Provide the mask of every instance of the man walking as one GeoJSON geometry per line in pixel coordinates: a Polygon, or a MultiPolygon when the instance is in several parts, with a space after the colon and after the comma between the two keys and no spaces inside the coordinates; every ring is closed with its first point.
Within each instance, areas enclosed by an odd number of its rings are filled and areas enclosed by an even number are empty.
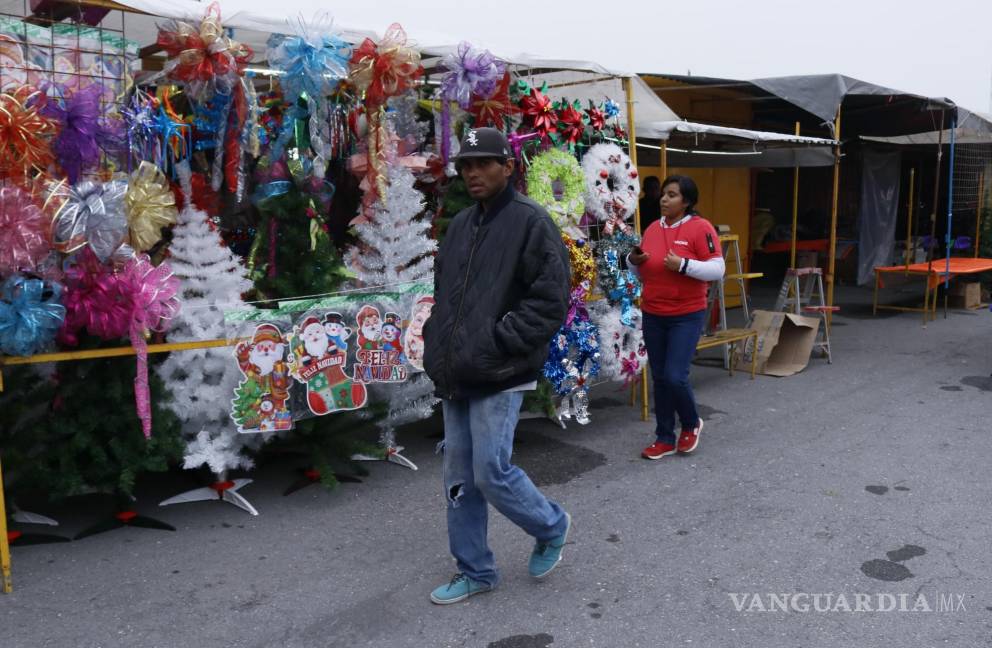
{"type": "Polygon", "coordinates": [[[568,253],[552,220],[540,206],[515,191],[511,183],[515,163],[505,136],[494,128],[477,128],[466,132],[455,164],[476,204],[460,212],[452,219],[435,261],[435,305],[424,327],[424,366],[444,403],[444,469],[449,545],[459,570],[452,580],[430,593],[435,604],[451,604],[494,588],[499,578],[487,540],[487,502],[537,540],[527,568],[536,579],[549,574],[561,558],[571,521],[559,505],[544,496],[521,469],[510,463],[514,433],[524,392],[533,389],[548,352],[548,343],[566,317],[570,285],[568,253]]]}

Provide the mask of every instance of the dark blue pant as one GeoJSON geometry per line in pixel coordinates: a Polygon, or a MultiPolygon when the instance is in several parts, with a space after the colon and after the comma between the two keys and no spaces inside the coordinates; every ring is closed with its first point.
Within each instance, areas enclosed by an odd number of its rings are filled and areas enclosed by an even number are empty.
{"type": "Polygon", "coordinates": [[[678,413],[682,429],[693,429],[699,422],[693,393],[688,379],[690,367],[705,319],[705,309],[688,314],[675,316],[659,316],[644,312],[642,320],[643,335],[654,385],[656,422],[656,434],[659,442],[675,445],[675,413],[678,413]]]}

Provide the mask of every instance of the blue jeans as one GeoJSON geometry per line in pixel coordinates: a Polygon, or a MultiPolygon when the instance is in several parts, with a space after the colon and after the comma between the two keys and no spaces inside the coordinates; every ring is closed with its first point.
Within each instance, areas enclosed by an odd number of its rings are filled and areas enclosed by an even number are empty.
{"type": "Polygon", "coordinates": [[[444,429],[444,483],[447,502],[447,519],[450,551],[456,560],[458,569],[472,579],[495,586],[498,578],[493,555],[487,543],[488,503],[530,535],[543,542],[553,540],[564,533],[566,525],[565,514],[561,507],[544,496],[534,485],[524,471],[510,463],[514,432],[523,398],[524,392],[508,392],[480,398],[457,400],[443,400],[444,429]]]}
{"type": "Polygon", "coordinates": [[[644,342],[647,352],[654,385],[657,441],[675,445],[675,415],[677,411],[682,430],[695,428],[699,419],[692,390],[689,381],[689,370],[703,326],[706,310],[675,316],[659,316],[643,312],[642,325],[644,342]]]}

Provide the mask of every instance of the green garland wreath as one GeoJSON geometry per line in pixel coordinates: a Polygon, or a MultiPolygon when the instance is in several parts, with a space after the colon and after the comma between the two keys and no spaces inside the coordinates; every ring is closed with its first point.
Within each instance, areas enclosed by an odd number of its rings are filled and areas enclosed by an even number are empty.
{"type": "Polygon", "coordinates": [[[575,157],[564,151],[557,149],[549,149],[533,159],[527,174],[527,187],[529,197],[547,210],[560,229],[568,227],[577,227],[585,211],[584,195],[585,191],[585,177],[582,169],[575,157]],[[563,191],[561,200],[556,199],[553,184],[557,180],[561,182],[563,191]]]}

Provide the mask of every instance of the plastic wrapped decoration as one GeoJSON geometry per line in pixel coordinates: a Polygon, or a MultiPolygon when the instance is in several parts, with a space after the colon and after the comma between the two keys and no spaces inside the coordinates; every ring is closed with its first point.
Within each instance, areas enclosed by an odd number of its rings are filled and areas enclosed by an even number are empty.
{"type": "Polygon", "coordinates": [[[127,235],[128,229],[124,200],[128,187],[127,182],[119,179],[104,183],[91,181],[85,181],[67,190],[64,202],[53,223],[53,243],[56,249],[64,253],[71,253],[87,246],[102,263],[110,260],[121,247],[127,235]]]}
{"type": "Polygon", "coordinates": [[[20,274],[15,274],[7,278],[0,287],[0,352],[10,355],[29,356],[43,351],[51,345],[65,318],[65,309],[61,302],[62,288],[60,284],[20,274]]]}
{"type": "Polygon", "coordinates": [[[579,221],[585,212],[585,176],[577,160],[569,153],[556,149],[549,149],[533,159],[527,174],[527,182],[528,196],[547,210],[560,230],[575,238],[580,238],[584,235],[578,228],[579,221]],[[555,183],[559,183],[561,190],[561,198],[556,198],[555,183]]]}
{"type": "Polygon", "coordinates": [[[632,248],[640,243],[640,238],[636,233],[617,230],[609,237],[596,242],[594,253],[597,269],[598,285],[610,304],[621,307],[621,321],[628,326],[633,326],[635,303],[641,294],[641,281],[633,271],[625,267],[626,259],[632,248]]]}
{"type": "Polygon", "coordinates": [[[600,345],[598,329],[590,320],[585,301],[590,285],[584,282],[571,292],[569,310],[564,323],[549,345],[549,354],[542,372],[550,383],[554,391],[562,397],[559,409],[559,423],[574,415],[579,424],[588,424],[588,389],[590,380],[599,373],[600,345]]]}
{"type": "Polygon", "coordinates": [[[57,121],[43,114],[42,109],[45,103],[45,94],[30,86],[19,86],[8,92],[0,93],[0,178],[24,178],[35,172],[44,171],[54,159],[48,141],[57,131],[57,121]]]}
{"type": "Polygon", "coordinates": [[[635,306],[632,310],[632,325],[625,325],[621,320],[621,312],[619,308],[611,305],[605,300],[599,300],[589,304],[591,319],[598,327],[602,347],[600,361],[600,378],[608,381],[623,380],[625,386],[640,379],[642,367],[647,359],[641,328],[641,312],[635,306]]]}
{"type": "Polygon", "coordinates": [[[385,194],[385,153],[383,144],[384,108],[388,98],[401,94],[411,87],[424,72],[419,53],[408,44],[406,33],[400,25],[394,23],[387,30],[382,40],[377,43],[367,38],[354,50],[351,61],[352,69],[350,78],[356,89],[364,94],[364,103],[368,127],[368,169],[370,185],[380,201],[385,194]]]}
{"type": "Polygon", "coordinates": [[[593,257],[591,245],[582,238],[572,239],[568,234],[563,234],[562,239],[569,252],[571,271],[571,283],[573,289],[578,287],[581,283],[586,282],[591,286],[596,279],[596,264],[593,257]]]}
{"type": "Polygon", "coordinates": [[[130,243],[135,250],[144,251],[151,249],[162,237],[162,228],[170,226],[176,223],[178,213],[176,208],[175,199],[169,184],[162,171],[149,162],[143,161],[132,175],[124,198],[128,223],[130,231],[130,243]]]}
{"type": "Polygon", "coordinates": [[[208,7],[202,20],[196,25],[180,20],[169,20],[160,27],[157,42],[166,51],[168,58],[162,74],[171,80],[183,85],[191,99],[197,102],[207,102],[218,92],[230,96],[238,84],[237,80],[252,54],[251,49],[225,35],[221,22],[220,8],[218,2],[213,2],[208,7]]]}
{"type": "Polygon", "coordinates": [[[49,253],[52,247],[49,237],[50,222],[43,209],[28,190],[14,185],[0,187],[0,275],[7,275],[19,270],[35,271],[49,253]]]}
{"type": "Polygon", "coordinates": [[[597,144],[590,148],[584,157],[582,164],[586,177],[586,210],[604,224],[604,233],[610,236],[615,228],[624,233],[628,228],[626,221],[634,215],[640,191],[637,169],[623,150],[614,144],[597,144]]]}
{"type": "MultiPolygon", "coordinates": [[[[320,127],[322,122],[330,123],[330,111],[327,104],[327,96],[334,93],[340,80],[348,77],[352,48],[333,31],[331,19],[326,15],[308,24],[301,19],[295,24],[296,34],[292,36],[273,34],[268,40],[267,60],[270,67],[285,72],[280,79],[286,102],[294,108],[300,99],[305,97],[309,106],[309,127],[311,134],[311,145],[318,158],[325,161],[331,157],[329,135],[320,127]]],[[[285,119],[278,138],[270,148],[268,155],[270,160],[278,159],[292,136],[294,119],[285,119]]],[[[321,167],[319,176],[324,175],[321,167]]]]}
{"type": "Polygon", "coordinates": [[[468,43],[463,41],[458,45],[457,50],[446,55],[439,65],[448,71],[442,76],[438,97],[441,101],[441,157],[443,162],[447,163],[450,153],[451,113],[451,102],[455,102],[464,110],[472,109],[473,97],[483,100],[487,99],[495,93],[505,72],[505,65],[487,50],[474,48],[468,43]]]}

